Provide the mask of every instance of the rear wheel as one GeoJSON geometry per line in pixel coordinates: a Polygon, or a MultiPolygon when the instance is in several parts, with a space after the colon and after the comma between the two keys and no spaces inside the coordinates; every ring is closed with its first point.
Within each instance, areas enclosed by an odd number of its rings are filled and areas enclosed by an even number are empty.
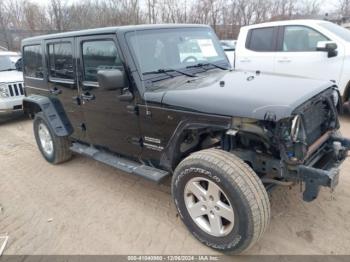
{"type": "Polygon", "coordinates": [[[72,154],[69,148],[71,143],[67,137],[62,137],[56,136],[47,121],[43,113],[40,112],[35,115],[34,122],[34,133],[36,140],[38,146],[42,154],[47,161],[54,164],[58,164],[66,161],[72,158],[72,154]]]}
{"type": "Polygon", "coordinates": [[[193,154],[181,162],[175,170],[172,183],[172,192],[176,206],[181,218],[192,234],[200,241],[208,246],[221,251],[237,254],[242,252],[252,246],[261,237],[269,222],[270,216],[270,205],[266,190],[259,178],[249,166],[241,160],[232,154],[221,150],[211,149],[207,149],[193,154]]]}

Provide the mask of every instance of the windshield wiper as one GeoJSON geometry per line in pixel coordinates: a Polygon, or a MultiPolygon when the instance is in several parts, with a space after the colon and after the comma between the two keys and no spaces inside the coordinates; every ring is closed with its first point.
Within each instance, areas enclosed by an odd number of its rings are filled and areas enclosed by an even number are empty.
{"type": "Polygon", "coordinates": [[[162,73],[168,75],[172,77],[176,77],[173,75],[168,73],[172,72],[176,72],[189,77],[195,77],[195,75],[178,69],[159,69],[157,70],[143,73],[143,75],[156,74],[160,74],[162,73]]]}
{"type": "Polygon", "coordinates": [[[208,66],[210,65],[223,70],[227,70],[230,68],[222,66],[221,66],[214,63],[199,63],[195,65],[188,66],[185,68],[195,68],[199,67],[204,68],[202,67],[208,66]]]}

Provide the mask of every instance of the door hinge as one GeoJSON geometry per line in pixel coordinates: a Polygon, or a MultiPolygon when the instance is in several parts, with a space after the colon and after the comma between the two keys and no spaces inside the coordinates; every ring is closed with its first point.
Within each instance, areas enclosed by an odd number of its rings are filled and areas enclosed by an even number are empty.
{"type": "Polygon", "coordinates": [[[81,130],[81,131],[85,132],[86,131],[86,127],[85,123],[81,123],[79,127],[81,130]]]}
{"type": "Polygon", "coordinates": [[[139,109],[137,105],[128,105],[126,106],[127,112],[138,115],[139,113],[139,109]]]}

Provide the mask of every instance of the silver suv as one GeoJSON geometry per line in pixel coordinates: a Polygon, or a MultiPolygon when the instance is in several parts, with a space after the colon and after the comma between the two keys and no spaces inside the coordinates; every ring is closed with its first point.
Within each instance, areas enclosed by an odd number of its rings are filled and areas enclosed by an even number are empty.
{"type": "Polygon", "coordinates": [[[19,53],[13,52],[4,51],[0,51],[0,114],[6,114],[22,110],[22,102],[24,95],[23,75],[18,66],[20,62],[21,57],[19,53]]]}

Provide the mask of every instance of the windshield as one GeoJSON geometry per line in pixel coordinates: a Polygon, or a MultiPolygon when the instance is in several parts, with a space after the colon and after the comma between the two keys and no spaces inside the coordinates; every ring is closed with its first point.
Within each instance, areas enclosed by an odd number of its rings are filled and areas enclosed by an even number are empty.
{"type": "Polygon", "coordinates": [[[167,69],[179,70],[188,68],[189,66],[201,63],[223,63],[228,64],[227,59],[219,42],[215,34],[208,28],[179,28],[175,29],[161,29],[138,31],[127,33],[127,40],[128,42],[134,57],[140,68],[142,74],[167,69]]]}
{"type": "Polygon", "coordinates": [[[333,33],[344,40],[348,42],[350,42],[350,30],[333,23],[325,22],[323,22],[319,24],[319,25],[325,28],[333,33]]]}
{"type": "Polygon", "coordinates": [[[20,59],[20,56],[14,56],[4,55],[0,55],[0,71],[12,70],[16,70],[16,65],[15,67],[16,62],[20,59]]]}

